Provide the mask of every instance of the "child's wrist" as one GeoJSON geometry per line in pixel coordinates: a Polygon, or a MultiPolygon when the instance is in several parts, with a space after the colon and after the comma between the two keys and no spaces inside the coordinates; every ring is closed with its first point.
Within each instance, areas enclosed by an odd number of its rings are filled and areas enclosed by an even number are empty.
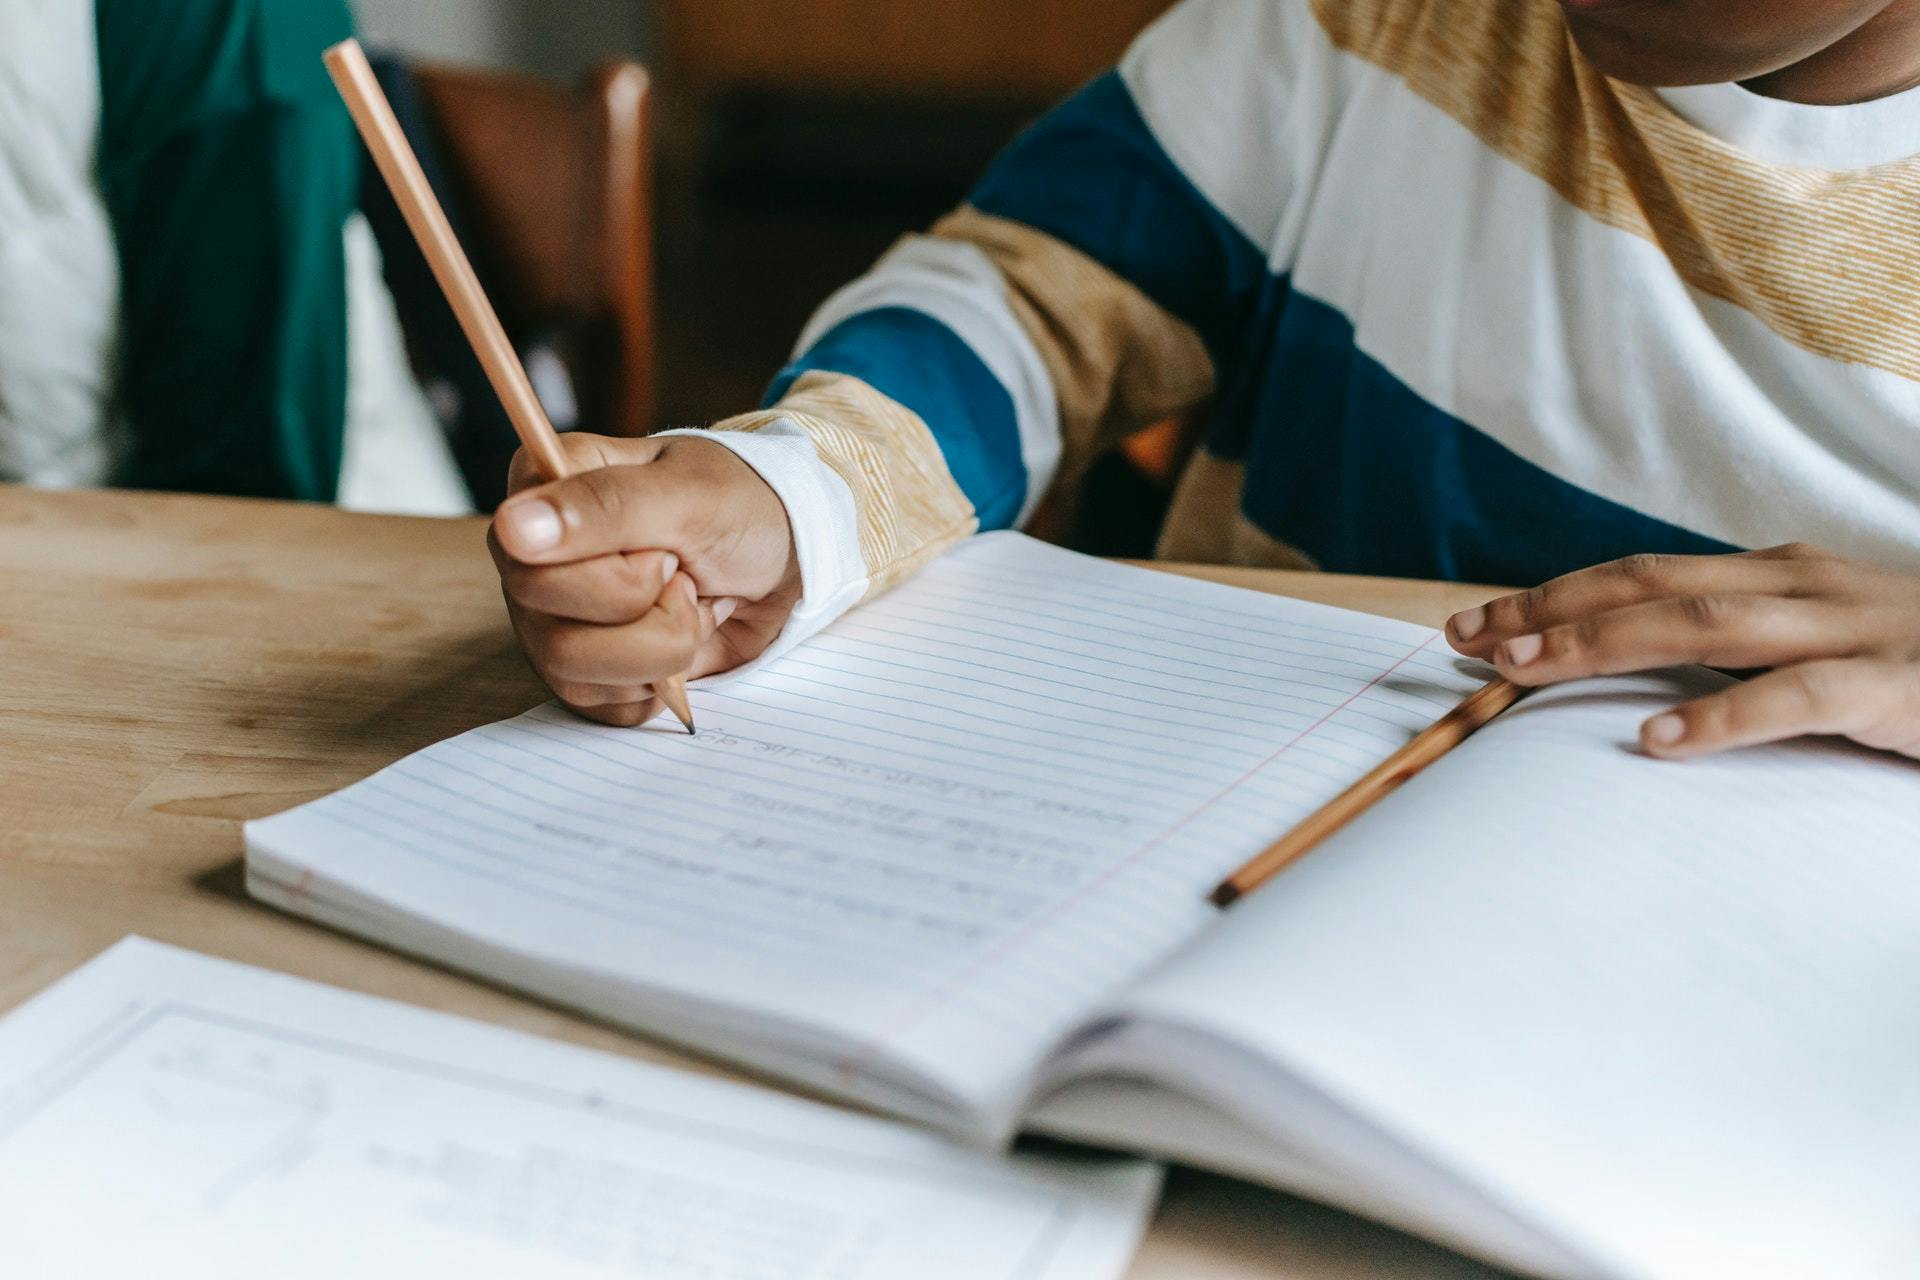
{"type": "Polygon", "coordinates": [[[799,599],[785,628],[761,660],[790,649],[828,625],[864,596],[869,575],[859,546],[858,525],[852,494],[840,476],[820,459],[810,437],[797,426],[772,414],[734,421],[753,424],[745,431],[723,422],[718,429],[672,431],[663,435],[699,438],[727,448],[753,469],[777,496],[786,514],[792,554],[789,572],[798,576],[799,599]]]}

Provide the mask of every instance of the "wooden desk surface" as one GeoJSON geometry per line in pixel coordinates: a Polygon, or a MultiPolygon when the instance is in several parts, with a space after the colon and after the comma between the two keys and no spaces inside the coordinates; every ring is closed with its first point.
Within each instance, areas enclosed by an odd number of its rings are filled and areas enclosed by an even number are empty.
{"type": "MultiPolygon", "coordinates": [[[[129,933],[638,1058],[720,1072],[674,1051],[275,913],[246,899],[240,882],[241,823],[323,795],[435,741],[530,708],[546,696],[512,642],[478,522],[352,516],[319,506],[118,493],[46,494],[0,486],[0,1010],[8,1009],[129,933]]],[[[1178,1172],[1132,1275],[1147,1280],[1195,1280],[1491,1277],[1487,1269],[1331,1210],[1229,1180],[1178,1172]]],[[[1235,570],[1193,571],[1208,577],[1438,625],[1449,612],[1486,598],[1476,588],[1235,570]]]]}

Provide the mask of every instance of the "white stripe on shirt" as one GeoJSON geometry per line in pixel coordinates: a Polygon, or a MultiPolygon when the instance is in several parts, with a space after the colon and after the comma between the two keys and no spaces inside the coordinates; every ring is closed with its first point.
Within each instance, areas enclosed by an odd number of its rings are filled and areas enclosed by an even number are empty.
{"type": "Polygon", "coordinates": [[[1005,280],[984,253],[973,245],[918,235],[904,241],[884,257],[870,273],[833,295],[812,318],[795,349],[802,355],[836,325],[856,315],[881,308],[904,307],[926,314],[951,330],[983,361],[1014,402],[1028,487],[1018,521],[1024,523],[1049,489],[1060,463],[1062,447],[1059,405],[1053,380],[1040,353],[1025,332],[1008,301],[1005,280]]]}

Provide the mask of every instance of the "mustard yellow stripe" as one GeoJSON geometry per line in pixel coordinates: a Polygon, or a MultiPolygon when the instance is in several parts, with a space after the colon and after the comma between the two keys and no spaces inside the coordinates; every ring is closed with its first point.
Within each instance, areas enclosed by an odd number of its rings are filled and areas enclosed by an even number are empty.
{"type": "Polygon", "coordinates": [[[1663,249],[1682,280],[1703,293],[1745,308],[1781,337],[1823,357],[1920,379],[1920,158],[1847,173],[1763,163],[1685,122],[1650,90],[1611,81],[1589,65],[1573,45],[1560,10],[1551,0],[1488,0],[1443,4],[1427,0],[1311,0],[1320,22],[1334,44],[1396,75],[1418,94],[1473,132],[1488,147],[1547,183],[1564,199],[1609,226],[1643,237],[1663,249]]]}
{"type": "Polygon", "coordinates": [[[974,245],[992,261],[1005,281],[1010,306],[1052,376],[1061,415],[1064,453],[1060,488],[1070,490],[1088,461],[1140,429],[1184,415],[1213,395],[1216,372],[1198,335],[1129,282],[1071,246],[1024,224],[963,207],[933,227],[934,236],[974,245]]]}
{"type": "Polygon", "coordinates": [[[715,425],[714,431],[757,431],[785,418],[807,433],[822,460],[845,481],[854,498],[861,552],[870,580],[869,597],[890,587],[978,529],[975,511],[948,469],[935,438],[919,416],[854,377],[817,371],[802,376],[776,408],[734,418],[715,425]]]}

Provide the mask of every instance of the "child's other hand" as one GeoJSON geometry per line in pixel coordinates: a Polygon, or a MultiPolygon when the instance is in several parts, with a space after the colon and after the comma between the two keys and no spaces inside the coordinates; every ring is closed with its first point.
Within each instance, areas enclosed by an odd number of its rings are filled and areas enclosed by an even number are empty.
{"type": "Polygon", "coordinates": [[[1869,746],[1920,758],[1920,579],[1838,557],[1800,544],[1745,554],[1703,557],[1639,556],[1583,571],[1456,615],[1447,625],[1448,638],[1460,652],[1494,662],[1504,676],[1527,686],[1690,663],[1733,669],[1772,668],[1768,673],[1653,718],[1642,729],[1642,744],[1651,755],[1682,758],[1808,734],[1840,734],[1869,746]]]}
{"type": "Polygon", "coordinates": [[[802,592],[786,508],[760,475],[726,447],[699,438],[619,439],[572,434],[561,438],[575,474],[557,483],[542,483],[525,451],[513,462],[510,497],[496,515],[488,537],[515,629],[534,667],[560,699],[585,717],[620,726],[641,725],[660,711],[650,684],[673,675],[701,676],[737,666],[760,654],[778,634],[802,592]]]}

